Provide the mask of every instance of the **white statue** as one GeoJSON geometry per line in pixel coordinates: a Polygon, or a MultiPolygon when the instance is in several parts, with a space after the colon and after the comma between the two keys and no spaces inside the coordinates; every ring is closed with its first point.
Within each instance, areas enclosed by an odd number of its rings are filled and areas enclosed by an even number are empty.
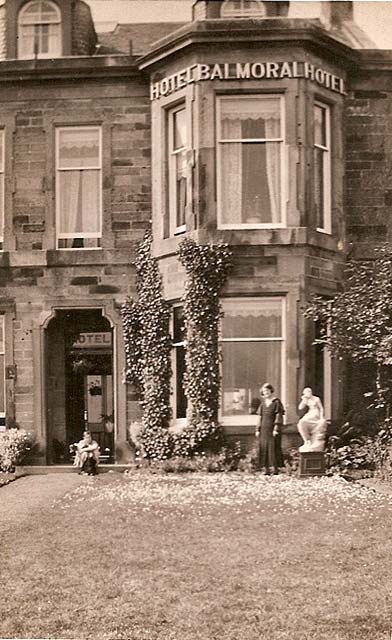
{"type": "Polygon", "coordinates": [[[300,452],[324,451],[327,427],[327,423],[324,417],[324,411],[323,406],[319,397],[313,395],[312,389],[308,387],[304,389],[298,409],[301,410],[307,408],[307,412],[299,421],[297,427],[300,434],[304,442],[299,448],[300,452]]]}

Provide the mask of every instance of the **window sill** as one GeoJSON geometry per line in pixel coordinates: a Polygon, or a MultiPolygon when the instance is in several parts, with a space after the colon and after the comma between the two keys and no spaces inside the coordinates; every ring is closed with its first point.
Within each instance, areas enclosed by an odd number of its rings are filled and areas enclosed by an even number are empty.
{"type": "Polygon", "coordinates": [[[317,232],[322,233],[326,235],[332,235],[332,231],[328,229],[322,228],[317,227],[316,230],[317,232]]]}
{"type": "Polygon", "coordinates": [[[219,225],[217,230],[248,230],[261,229],[270,230],[279,229],[283,229],[287,228],[287,225],[283,223],[271,224],[266,224],[262,223],[258,224],[254,223],[241,223],[243,224],[219,225]]]}

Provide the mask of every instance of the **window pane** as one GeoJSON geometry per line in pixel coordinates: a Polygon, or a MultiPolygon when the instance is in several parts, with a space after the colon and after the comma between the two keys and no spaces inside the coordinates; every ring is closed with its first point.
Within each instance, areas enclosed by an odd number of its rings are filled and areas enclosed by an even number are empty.
{"type": "Polygon", "coordinates": [[[315,144],[323,146],[326,146],[327,143],[326,138],[326,110],[318,105],[315,105],[314,110],[314,128],[315,144]]]}
{"type": "Polygon", "coordinates": [[[88,167],[98,167],[100,164],[100,138],[98,129],[65,129],[59,131],[59,168],[88,167]]]}
{"type": "Polygon", "coordinates": [[[176,343],[183,342],[184,338],[184,316],[183,307],[174,307],[173,312],[173,342],[176,343]]]}
{"type": "Polygon", "coordinates": [[[0,353],[4,354],[4,316],[0,316],[0,353]]]}
{"type": "Polygon", "coordinates": [[[186,152],[182,152],[175,156],[176,164],[176,226],[179,227],[185,225],[185,218],[187,199],[187,181],[186,177],[187,173],[186,152]]]}
{"type": "Polygon", "coordinates": [[[100,195],[101,191],[100,178],[100,171],[94,170],[80,170],[78,171],[71,171],[59,172],[59,195],[60,233],[71,233],[76,235],[83,232],[100,234],[100,195]]]}
{"type": "Polygon", "coordinates": [[[314,194],[316,213],[316,226],[321,229],[324,228],[325,221],[324,208],[324,160],[326,151],[315,146],[314,151],[314,194]]]}
{"type": "Polygon", "coordinates": [[[20,22],[23,24],[35,24],[49,22],[58,22],[60,17],[58,9],[50,2],[39,1],[35,2],[32,2],[23,9],[20,15],[20,22]]]}
{"type": "Polygon", "coordinates": [[[267,14],[263,3],[259,0],[226,0],[223,6],[222,11],[222,17],[263,17],[267,14]]]}
{"type": "Polygon", "coordinates": [[[222,347],[223,362],[222,367],[222,416],[231,416],[249,414],[251,410],[252,400],[259,397],[259,388],[266,382],[270,382],[278,392],[281,380],[281,343],[248,342],[238,343],[223,342],[222,347]]]}
{"type": "Polygon", "coordinates": [[[5,413],[5,364],[4,355],[0,355],[0,413],[5,413]]]}
{"type": "Polygon", "coordinates": [[[223,306],[224,316],[222,320],[222,338],[255,338],[282,337],[282,305],[281,300],[272,299],[270,300],[263,299],[262,301],[239,300],[223,301],[223,306]]]}
{"type": "Polygon", "coordinates": [[[221,145],[221,220],[223,224],[264,224],[281,222],[281,146],[279,142],[271,143],[227,143],[221,145]]]}
{"type": "Polygon", "coordinates": [[[241,98],[237,98],[221,99],[221,138],[231,140],[235,139],[264,138],[281,138],[280,123],[280,99],[275,97],[262,98],[250,97],[245,99],[241,98]]]}
{"type": "Polygon", "coordinates": [[[184,108],[173,113],[173,133],[174,137],[173,144],[173,149],[176,150],[182,148],[186,146],[186,135],[187,131],[186,124],[186,109],[184,108]]]}
{"type": "Polygon", "coordinates": [[[185,395],[183,386],[184,376],[186,370],[185,359],[185,349],[182,345],[175,348],[175,353],[176,361],[175,365],[176,369],[176,419],[186,418],[187,403],[187,399],[185,395]]]}

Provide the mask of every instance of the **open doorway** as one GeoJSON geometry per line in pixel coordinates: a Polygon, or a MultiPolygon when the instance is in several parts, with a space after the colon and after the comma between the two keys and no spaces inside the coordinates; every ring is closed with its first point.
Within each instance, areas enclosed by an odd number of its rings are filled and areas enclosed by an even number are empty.
{"type": "Polygon", "coordinates": [[[101,462],[112,462],[114,455],[114,423],[113,334],[109,323],[102,315],[101,309],[79,310],[56,310],[56,315],[50,322],[46,330],[47,447],[47,459],[49,464],[66,464],[72,462],[69,445],[80,440],[84,430],[90,430],[94,439],[100,444],[101,462]]]}

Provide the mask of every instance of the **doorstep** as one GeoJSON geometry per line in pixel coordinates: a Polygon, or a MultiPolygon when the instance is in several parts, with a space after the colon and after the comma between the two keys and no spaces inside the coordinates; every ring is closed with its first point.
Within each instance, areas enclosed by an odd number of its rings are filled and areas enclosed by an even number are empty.
{"type": "MultiPolygon", "coordinates": [[[[78,469],[71,465],[20,465],[22,466],[17,466],[15,472],[18,477],[28,475],[43,475],[57,473],[71,473],[78,474],[78,469]]],[[[98,474],[110,472],[123,472],[134,468],[134,465],[130,464],[105,464],[98,466],[98,474]]]]}

